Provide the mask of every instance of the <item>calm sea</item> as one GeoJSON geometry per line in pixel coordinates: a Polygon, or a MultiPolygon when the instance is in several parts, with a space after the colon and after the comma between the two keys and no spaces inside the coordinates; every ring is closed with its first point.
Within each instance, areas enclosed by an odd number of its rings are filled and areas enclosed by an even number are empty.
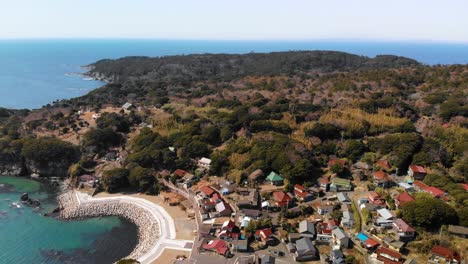
{"type": "Polygon", "coordinates": [[[83,80],[82,77],[70,75],[81,71],[80,67],[105,58],[116,58],[135,55],[144,56],[152,56],[173,55],[197,53],[241,53],[298,50],[332,50],[343,51],[372,57],[379,54],[391,54],[409,57],[426,64],[468,64],[468,44],[424,43],[372,42],[342,41],[228,41],[184,41],[162,40],[0,40],[0,107],[17,108],[37,108],[55,100],[80,96],[103,84],[99,82],[83,80]]]}
{"type": "Polygon", "coordinates": [[[57,264],[61,263],[91,264],[112,263],[129,254],[134,248],[137,242],[137,227],[125,220],[114,217],[107,217],[78,221],[65,222],[49,217],[41,216],[43,212],[48,212],[56,206],[54,192],[46,186],[34,181],[23,178],[0,176],[0,263],[34,264],[38,263],[57,264]],[[31,199],[38,199],[42,202],[41,209],[28,207],[18,202],[20,195],[27,191],[31,199]]]}

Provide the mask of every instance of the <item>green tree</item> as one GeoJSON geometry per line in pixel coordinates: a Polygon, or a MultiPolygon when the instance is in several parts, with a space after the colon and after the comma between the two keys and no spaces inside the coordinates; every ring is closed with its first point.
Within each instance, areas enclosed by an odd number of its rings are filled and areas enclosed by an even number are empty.
{"type": "Polygon", "coordinates": [[[409,223],[416,227],[420,227],[424,228],[428,230],[433,230],[439,228],[444,224],[458,224],[458,217],[456,211],[450,206],[444,202],[438,199],[425,195],[418,195],[415,201],[407,203],[403,205],[401,211],[403,219],[409,223]]]}
{"type": "Polygon", "coordinates": [[[124,168],[118,168],[114,169],[105,171],[104,172],[101,178],[101,182],[100,182],[105,190],[110,193],[115,191],[120,188],[127,187],[128,185],[129,170],[124,168]]]}

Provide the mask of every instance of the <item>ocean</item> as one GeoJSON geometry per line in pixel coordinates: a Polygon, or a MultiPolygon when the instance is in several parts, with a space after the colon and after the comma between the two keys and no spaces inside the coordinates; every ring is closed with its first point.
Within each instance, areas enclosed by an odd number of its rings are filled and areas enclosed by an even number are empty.
{"type": "Polygon", "coordinates": [[[41,214],[50,211],[57,206],[55,200],[55,191],[46,185],[26,178],[0,176],[0,263],[35,264],[41,263],[54,264],[72,263],[77,264],[90,264],[113,263],[132,252],[137,242],[137,229],[135,225],[123,219],[116,217],[106,217],[76,221],[63,221],[50,217],[45,217],[41,214]],[[23,192],[28,192],[31,199],[37,199],[41,201],[41,207],[38,209],[26,206],[19,202],[20,197],[23,192]]]}
{"type": "Polygon", "coordinates": [[[80,40],[0,40],[0,107],[13,108],[38,108],[55,100],[66,99],[83,95],[103,84],[102,82],[87,80],[73,73],[83,73],[81,66],[87,65],[101,59],[129,56],[157,56],[199,53],[241,53],[298,50],[335,50],[373,57],[380,54],[390,54],[404,56],[415,59],[425,64],[468,64],[468,44],[397,42],[328,41],[222,41],[156,40],[126,40],[108,39],[100,40],[82,39],[80,40]]]}

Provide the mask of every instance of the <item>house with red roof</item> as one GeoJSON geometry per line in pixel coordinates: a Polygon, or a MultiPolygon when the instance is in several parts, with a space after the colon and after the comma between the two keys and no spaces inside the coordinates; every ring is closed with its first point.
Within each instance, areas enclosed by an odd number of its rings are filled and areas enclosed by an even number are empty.
{"type": "Polygon", "coordinates": [[[448,200],[447,195],[444,191],[438,188],[431,186],[429,186],[422,182],[418,180],[415,180],[413,184],[418,187],[421,191],[431,194],[433,197],[438,198],[445,199],[443,200],[448,200]]]}
{"type": "Polygon", "coordinates": [[[378,187],[387,188],[391,186],[392,181],[388,175],[388,174],[381,170],[380,170],[373,173],[373,180],[374,184],[378,187]]]}
{"type": "Polygon", "coordinates": [[[372,250],[371,251],[376,249],[381,244],[375,239],[370,237],[367,239],[362,243],[364,247],[368,250],[372,250]]]}
{"type": "Polygon", "coordinates": [[[256,231],[254,235],[256,239],[262,241],[263,244],[266,245],[270,244],[274,241],[273,237],[273,233],[271,229],[272,228],[263,228],[265,229],[260,229],[256,231]]]}
{"type": "Polygon", "coordinates": [[[415,200],[410,194],[406,192],[403,192],[401,193],[395,197],[394,201],[397,208],[401,208],[405,203],[412,202],[415,200]]]}
{"type": "Polygon", "coordinates": [[[417,180],[423,180],[426,175],[427,175],[427,172],[425,168],[421,166],[415,165],[410,165],[408,169],[408,175],[412,177],[417,180]]]}
{"type": "Polygon", "coordinates": [[[415,229],[414,229],[410,226],[402,219],[399,218],[393,221],[393,229],[395,233],[398,238],[398,240],[405,242],[413,240],[415,236],[415,229]]]}
{"type": "Polygon", "coordinates": [[[441,263],[441,260],[446,262],[447,263],[460,263],[461,259],[461,256],[455,251],[451,249],[445,247],[439,246],[434,246],[431,251],[429,260],[435,263],[441,263]]]}
{"type": "Polygon", "coordinates": [[[306,202],[313,200],[314,196],[304,187],[302,185],[296,184],[294,186],[294,194],[295,196],[299,201],[306,202]]]}
{"type": "Polygon", "coordinates": [[[179,177],[183,177],[188,173],[184,170],[178,169],[174,171],[173,174],[179,177]]]}
{"type": "Polygon", "coordinates": [[[277,191],[273,193],[273,199],[278,207],[288,207],[292,201],[294,199],[291,197],[286,193],[282,191],[277,191]]]}
{"type": "Polygon", "coordinates": [[[381,261],[385,264],[399,264],[404,262],[404,260],[403,256],[399,253],[395,251],[384,247],[379,247],[375,252],[375,253],[377,256],[377,260],[381,261]]]}
{"type": "Polygon", "coordinates": [[[219,254],[224,256],[228,256],[229,254],[229,250],[228,246],[226,242],[222,240],[212,240],[202,246],[202,248],[209,251],[213,251],[218,253],[219,254]]]}

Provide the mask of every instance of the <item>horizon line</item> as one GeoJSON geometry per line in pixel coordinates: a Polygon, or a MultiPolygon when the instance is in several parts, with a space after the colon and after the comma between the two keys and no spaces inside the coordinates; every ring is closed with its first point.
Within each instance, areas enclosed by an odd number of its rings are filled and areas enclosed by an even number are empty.
{"type": "Polygon", "coordinates": [[[434,43],[435,44],[447,44],[468,45],[468,41],[456,40],[444,40],[422,39],[383,39],[361,38],[283,38],[285,39],[277,38],[179,38],[175,37],[171,38],[159,37],[111,37],[75,36],[71,37],[67,36],[35,37],[0,37],[0,41],[28,41],[41,40],[45,41],[50,40],[127,40],[150,41],[203,41],[226,42],[357,42],[392,43],[401,43],[424,44],[434,43]]]}

